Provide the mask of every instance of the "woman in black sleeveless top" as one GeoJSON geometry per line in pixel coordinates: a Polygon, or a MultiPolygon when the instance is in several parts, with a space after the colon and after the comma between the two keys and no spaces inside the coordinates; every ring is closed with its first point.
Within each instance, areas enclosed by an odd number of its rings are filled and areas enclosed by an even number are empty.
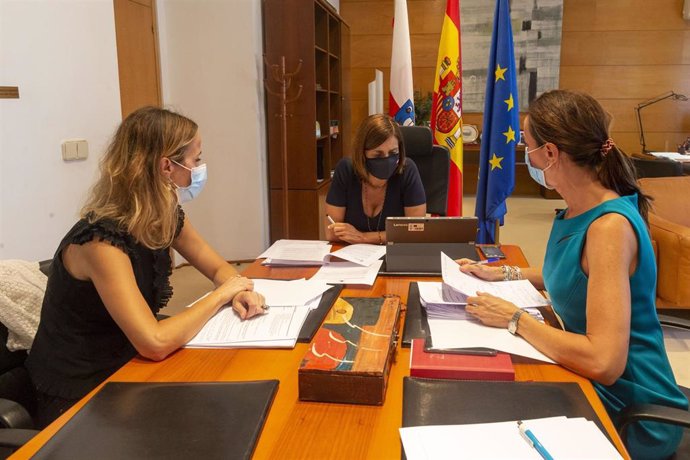
{"type": "Polygon", "coordinates": [[[190,340],[221,306],[230,303],[240,316],[245,319],[264,312],[264,297],[253,291],[253,281],[240,276],[209,246],[187,220],[179,203],[195,198],[206,181],[206,165],[201,162],[201,141],[196,124],[185,117],[164,109],[148,107],[135,111],[122,122],[101,161],[101,173],[82,212],[82,218],[65,236],[55,254],[42,309],[40,324],[26,365],[31,376],[37,395],[39,426],[45,426],[137,354],[152,360],[161,360],[190,340]],[[155,315],[168,301],[172,294],[169,278],[172,265],[170,255],[171,247],[215,283],[216,289],[182,313],[158,322],[155,315]]]}

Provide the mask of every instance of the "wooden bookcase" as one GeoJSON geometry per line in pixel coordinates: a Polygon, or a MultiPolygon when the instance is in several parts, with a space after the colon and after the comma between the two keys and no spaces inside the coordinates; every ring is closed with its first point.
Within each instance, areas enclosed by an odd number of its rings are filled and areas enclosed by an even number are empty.
{"type": "MultiPolygon", "coordinates": [[[[264,53],[268,65],[279,64],[284,55],[287,72],[293,72],[301,62],[301,69],[293,78],[287,93],[288,99],[295,95],[301,84],[302,92],[298,99],[287,105],[287,165],[282,164],[282,138],[281,99],[266,92],[266,120],[267,130],[270,233],[272,242],[283,237],[283,168],[287,168],[287,180],[289,237],[293,239],[325,239],[325,200],[331,178],[331,172],[342,156],[350,154],[350,101],[349,48],[350,36],[349,27],[326,0],[263,0],[263,17],[264,53]],[[337,133],[330,134],[331,125],[337,125],[337,133]],[[316,121],[320,126],[320,136],[316,136],[316,121]]],[[[272,81],[270,69],[265,68],[267,86],[275,88],[276,82],[272,81]]]]}

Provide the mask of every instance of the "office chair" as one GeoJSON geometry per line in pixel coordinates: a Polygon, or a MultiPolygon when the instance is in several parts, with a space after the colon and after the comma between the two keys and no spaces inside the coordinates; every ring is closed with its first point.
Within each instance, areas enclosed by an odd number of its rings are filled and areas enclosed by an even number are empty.
{"type": "Polygon", "coordinates": [[[414,161],[418,168],[426,196],[427,213],[441,216],[445,216],[447,212],[448,191],[450,160],[449,150],[444,146],[432,144],[432,133],[429,127],[423,126],[400,126],[403,137],[403,141],[406,155],[414,161]]]}
{"type": "MultiPolygon", "coordinates": [[[[24,364],[27,354],[25,350],[11,351],[7,348],[8,328],[0,322],[0,458],[5,458],[32,438],[39,432],[34,429],[34,423],[31,415],[35,409],[35,397],[32,384],[24,364]]],[[[39,261],[39,268],[44,274],[49,275],[52,260],[39,261]]]]}
{"type": "Polygon", "coordinates": [[[683,175],[683,167],[682,163],[664,158],[655,158],[650,155],[649,158],[631,157],[632,161],[637,173],[637,178],[652,177],[659,177],[678,176],[683,175]]]}
{"type": "MultiPolygon", "coordinates": [[[[619,416],[618,425],[619,433],[624,444],[626,443],[626,429],[633,423],[641,421],[651,421],[664,423],[668,423],[684,427],[684,432],[683,437],[675,453],[670,459],[677,460],[690,459],[690,412],[686,410],[668,407],[652,404],[637,404],[624,409],[619,416]]],[[[675,327],[690,331],[690,320],[681,316],[673,316],[665,314],[658,314],[659,320],[662,326],[675,327]]],[[[690,399],[690,389],[679,385],[679,389],[690,399]]]]}

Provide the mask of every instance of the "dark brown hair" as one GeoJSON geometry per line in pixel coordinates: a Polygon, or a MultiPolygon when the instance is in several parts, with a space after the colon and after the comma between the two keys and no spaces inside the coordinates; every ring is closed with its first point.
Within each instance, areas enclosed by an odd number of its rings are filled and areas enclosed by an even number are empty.
{"type": "Polygon", "coordinates": [[[400,160],[395,173],[399,174],[403,171],[406,157],[402,135],[400,128],[393,118],[384,114],[374,114],[365,118],[359,126],[355,136],[354,141],[352,161],[355,172],[361,180],[367,180],[366,157],[364,152],[375,148],[382,144],[389,138],[393,136],[397,138],[399,145],[399,150],[400,160]]]}
{"type": "Polygon", "coordinates": [[[531,103],[528,111],[530,131],[538,146],[549,142],[554,144],[562,151],[577,165],[594,171],[602,185],[622,196],[638,193],[638,210],[646,222],[650,203],[650,197],[642,193],[637,182],[636,172],[630,158],[617,146],[613,145],[608,149],[603,148],[610,137],[609,130],[612,118],[594,98],[587,94],[565,90],[554,90],[544,93],[531,103]]]}

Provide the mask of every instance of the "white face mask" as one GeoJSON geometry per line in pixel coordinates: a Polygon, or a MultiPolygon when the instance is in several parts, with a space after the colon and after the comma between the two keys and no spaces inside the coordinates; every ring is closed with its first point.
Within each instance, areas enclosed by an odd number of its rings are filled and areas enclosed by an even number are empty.
{"type": "Polygon", "coordinates": [[[191,172],[191,181],[190,185],[185,187],[177,186],[177,193],[180,204],[188,202],[197,197],[203,188],[207,180],[207,168],[206,163],[191,169],[173,160],[172,161],[176,164],[191,172]]]}
{"type": "MultiPolygon", "coordinates": [[[[544,172],[554,164],[552,163],[542,170],[537,168],[532,165],[529,159],[529,149],[525,146],[525,162],[528,168],[529,173],[533,180],[542,186],[550,190],[553,190],[553,187],[548,185],[545,178],[544,172]]],[[[543,144],[543,145],[532,150],[532,152],[537,150],[545,146],[547,144],[543,144]]]]}

